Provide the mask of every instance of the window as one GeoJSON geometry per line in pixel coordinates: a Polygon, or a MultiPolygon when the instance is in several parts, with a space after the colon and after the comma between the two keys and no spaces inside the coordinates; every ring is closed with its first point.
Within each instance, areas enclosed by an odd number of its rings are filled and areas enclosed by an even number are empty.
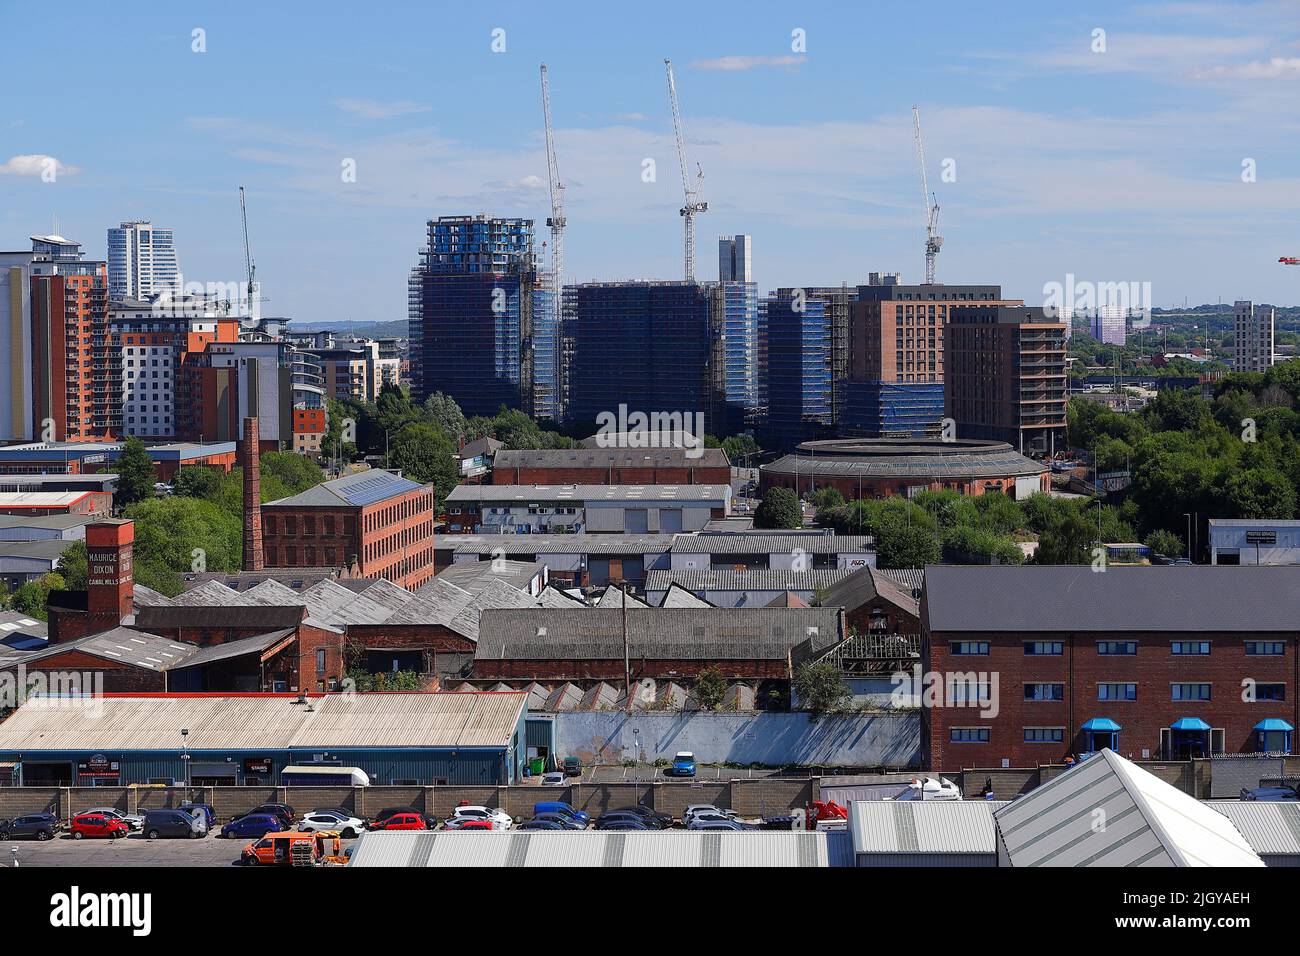
{"type": "Polygon", "coordinates": [[[1136,683],[1099,683],[1098,688],[1098,701],[1131,701],[1136,700],[1136,683]]]}
{"type": "Polygon", "coordinates": [[[950,743],[989,743],[989,728],[950,728],[950,743]]]}
{"type": "Polygon", "coordinates": [[[1254,687],[1254,701],[1285,701],[1285,684],[1279,683],[1269,683],[1267,684],[1256,684],[1254,687]]]}
{"type": "Polygon", "coordinates": [[[1098,654],[1105,656],[1131,656],[1136,655],[1136,649],[1137,645],[1136,641],[1100,641],[1098,644],[1098,654]]]}
{"type": "Polygon", "coordinates": [[[1174,683],[1172,687],[1171,699],[1175,701],[1207,701],[1211,699],[1211,683],[1174,683]]]}
{"type": "Polygon", "coordinates": [[[323,672],[326,667],[326,653],[325,649],[318,649],[316,652],[316,668],[318,672],[323,672]]]}
{"type": "Polygon", "coordinates": [[[1060,656],[1063,652],[1063,642],[1057,641],[1026,641],[1024,644],[1024,653],[1028,656],[1060,656]]]}
{"type": "Polygon", "coordinates": [[[989,651],[989,642],[985,641],[954,641],[950,643],[950,653],[957,656],[988,655],[989,651]]]}
{"type": "Polygon", "coordinates": [[[1025,727],[1024,732],[1024,743],[1062,743],[1064,739],[1064,728],[1056,727],[1025,727]]]}
{"type": "Polygon", "coordinates": [[[1026,683],[1024,687],[1024,700],[1029,701],[1060,701],[1064,699],[1064,685],[1060,683],[1026,683]]]}
{"type": "Polygon", "coordinates": [[[1189,656],[1204,656],[1210,654],[1210,641],[1176,641],[1171,644],[1172,653],[1176,655],[1189,656]]]}
{"type": "Polygon", "coordinates": [[[1245,652],[1247,656],[1280,656],[1284,654],[1284,641],[1246,641],[1245,646],[1245,652]]]}

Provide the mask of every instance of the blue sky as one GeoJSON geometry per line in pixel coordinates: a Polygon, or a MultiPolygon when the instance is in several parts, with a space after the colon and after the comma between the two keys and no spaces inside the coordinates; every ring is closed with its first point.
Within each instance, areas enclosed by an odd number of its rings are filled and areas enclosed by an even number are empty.
{"type": "Polygon", "coordinates": [[[0,0],[0,53],[11,91],[0,117],[0,249],[24,249],[29,234],[59,230],[102,258],[107,226],[136,217],[174,228],[186,280],[231,282],[244,273],[237,187],[248,189],[251,240],[269,312],[306,321],[404,319],[406,277],[431,216],[479,212],[544,218],[549,213],[537,65],[549,65],[560,171],[568,189],[567,275],[571,280],[681,277],[681,198],[662,59],[673,58],[692,159],[704,166],[710,211],[699,218],[699,276],[715,278],[717,235],[752,233],[755,271],[762,288],[863,282],[870,270],[896,271],[917,282],[923,267],[923,208],[912,144],[911,106],[920,105],[930,180],[941,206],[940,281],[1001,283],[1008,294],[1037,303],[1048,281],[1151,282],[1155,306],[1247,298],[1300,304],[1300,268],[1277,265],[1278,255],[1300,255],[1300,2],[1091,4],[1086,11],[1036,3],[380,3],[244,4],[45,6],[0,0]],[[60,163],[53,184],[32,173],[42,155],[60,163]],[[206,53],[191,52],[193,29],[205,30],[206,53]],[[342,182],[343,160],[356,160],[356,183],[342,182]],[[505,53],[491,51],[493,29],[505,29],[505,53]],[[790,49],[795,28],[806,34],[806,54],[790,49]],[[656,160],[656,181],[641,181],[645,158],[656,160]],[[1246,159],[1255,161],[1256,181],[1241,181],[1246,159]],[[940,180],[945,159],[955,165],[955,182],[940,180]],[[1098,28],[1105,30],[1105,52],[1091,50],[1098,28]]]}

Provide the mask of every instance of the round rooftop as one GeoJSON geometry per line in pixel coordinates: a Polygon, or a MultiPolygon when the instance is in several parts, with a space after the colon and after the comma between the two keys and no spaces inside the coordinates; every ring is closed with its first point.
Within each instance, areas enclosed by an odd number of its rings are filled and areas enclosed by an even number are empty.
{"type": "Polygon", "coordinates": [[[762,467],[763,471],[781,475],[806,474],[860,478],[989,478],[1040,475],[1046,471],[1046,467],[1020,454],[1007,442],[970,439],[946,441],[936,438],[842,438],[804,442],[798,446],[796,452],[762,467]]]}

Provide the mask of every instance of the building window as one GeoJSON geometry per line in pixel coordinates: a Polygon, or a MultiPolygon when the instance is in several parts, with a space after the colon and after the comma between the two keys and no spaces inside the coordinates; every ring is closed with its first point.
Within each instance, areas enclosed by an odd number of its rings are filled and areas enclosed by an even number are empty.
{"type": "Polygon", "coordinates": [[[1064,739],[1064,728],[1058,727],[1025,727],[1024,732],[1024,743],[1062,743],[1064,739]]]}
{"type": "Polygon", "coordinates": [[[1171,699],[1175,701],[1206,701],[1211,700],[1211,683],[1174,683],[1172,687],[1171,699]]]}
{"type": "Polygon", "coordinates": [[[1024,687],[1024,700],[1029,701],[1060,701],[1064,699],[1064,685],[1060,683],[1026,683],[1024,687]]]}
{"type": "Polygon", "coordinates": [[[1210,654],[1210,641],[1174,641],[1171,645],[1172,653],[1176,655],[1189,656],[1205,656],[1210,654]]]}
{"type": "Polygon", "coordinates": [[[1286,645],[1281,641],[1245,641],[1245,652],[1247,656],[1283,656],[1286,645]]]}
{"type": "Polygon", "coordinates": [[[1136,683],[1099,683],[1098,688],[1098,701],[1131,701],[1136,700],[1136,683]]]}
{"type": "Polygon", "coordinates": [[[1057,641],[1026,641],[1024,644],[1024,653],[1028,656],[1059,656],[1063,654],[1063,642],[1057,641]]]}
{"type": "Polygon", "coordinates": [[[1285,684],[1279,683],[1269,683],[1267,684],[1254,684],[1254,701],[1285,701],[1285,684]]]}
{"type": "Polygon", "coordinates": [[[1099,655],[1108,656],[1131,656],[1136,655],[1137,641],[1100,641],[1098,644],[1098,651],[1099,655]]]}
{"type": "Polygon", "coordinates": [[[316,651],[316,668],[318,672],[323,672],[326,668],[326,652],[323,648],[316,651]]]}
{"type": "Polygon", "coordinates": [[[990,732],[988,728],[950,728],[950,743],[988,743],[990,732]]]}
{"type": "Polygon", "coordinates": [[[957,656],[989,655],[989,642],[985,641],[954,641],[950,643],[950,654],[957,656]]]}

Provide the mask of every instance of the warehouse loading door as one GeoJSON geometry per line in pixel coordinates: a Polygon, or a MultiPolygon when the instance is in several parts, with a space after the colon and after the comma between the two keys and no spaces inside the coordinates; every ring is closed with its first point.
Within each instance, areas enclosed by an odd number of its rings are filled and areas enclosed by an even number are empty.
{"type": "MultiPolygon", "coordinates": [[[[648,532],[648,509],[626,509],[625,514],[625,532],[631,534],[644,534],[648,532]]],[[[679,524],[680,522],[680,509],[679,511],[679,524]]]]}
{"type": "Polygon", "coordinates": [[[673,509],[660,509],[659,513],[660,521],[660,533],[667,534],[681,533],[683,530],[683,513],[681,508],[673,509]]]}

